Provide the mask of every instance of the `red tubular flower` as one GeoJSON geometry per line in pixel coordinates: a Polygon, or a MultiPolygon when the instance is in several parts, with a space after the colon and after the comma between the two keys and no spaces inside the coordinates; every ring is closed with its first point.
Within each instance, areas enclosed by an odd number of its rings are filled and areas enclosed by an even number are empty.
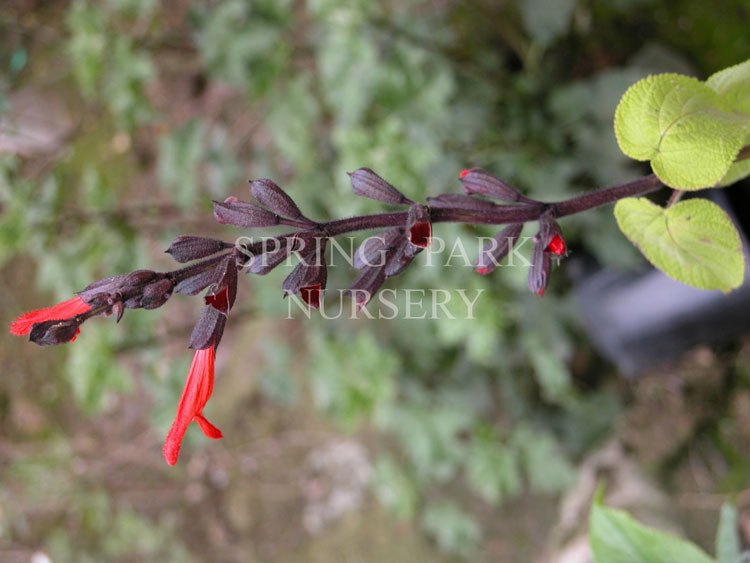
{"type": "Polygon", "coordinates": [[[163,455],[169,465],[175,465],[178,458],[182,441],[189,425],[193,421],[197,422],[204,434],[209,438],[218,439],[223,437],[221,431],[212,424],[203,416],[202,412],[213,391],[215,367],[215,345],[204,349],[196,350],[178,406],[175,418],[166,438],[163,448],[163,455]]]}
{"type": "Polygon", "coordinates": [[[10,333],[17,336],[26,335],[30,333],[34,324],[40,323],[53,320],[66,320],[89,311],[90,307],[81,297],[77,296],[53,306],[28,312],[21,315],[12,322],[10,328],[10,333]]]}

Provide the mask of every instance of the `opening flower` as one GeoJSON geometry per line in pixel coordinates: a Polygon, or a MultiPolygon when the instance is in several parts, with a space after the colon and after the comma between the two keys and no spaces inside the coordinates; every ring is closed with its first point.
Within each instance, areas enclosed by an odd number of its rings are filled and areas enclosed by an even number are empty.
{"type": "Polygon", "coordinates": [[[409,209],[407,225],[407,233],[409,242],[417,248],[426,248],[430,245],[431,239],[431,225],[429,213],[429,209],[425,206],[420,204],[414,204],[409,209]]]}
{"type": "Polygon", "coordinates": [[[320,282],[316,284],[314,284],[300,288],[300,296],[303,301],[308,305],[316,309],[320,308],[321,297],[322,291],[320,282]]]}
{"type": "Polygon", "coordinates": [[[56,320],[68,320],[78,315],[88,312],[91,307],[79,296],[77,296],[53,306],[28,312],[21,315],[12,322],[10,328],[10,333],[17,336],[28,335],[35,324],[56,320]]]}
{"type": "Polygon", "coordinates": [[[192,421],[197,422],[204,434],[209,438],[218,439],[223,437],[221,431],[208,421],[203,414],[203,410],[213,391],[215,368],[215,345],[204,349],[196,350],[177,409],[175,418],[166,438],[163,448],[163,455],[169,465],[176,465],[183,439],[188,427],[192,421]]]}
{"type": "Polygon", "coordinates": [[[554,235],[548,244],[546,250],[547,251],[558,256],[562,256],[566,254],[567,250],[566,245],[563,239],[559,234],[555,233],[554,235]]]}

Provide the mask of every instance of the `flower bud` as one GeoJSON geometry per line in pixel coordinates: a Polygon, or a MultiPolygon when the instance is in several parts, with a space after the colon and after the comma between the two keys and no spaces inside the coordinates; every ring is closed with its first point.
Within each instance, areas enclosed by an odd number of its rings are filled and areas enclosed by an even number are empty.
{"type": "Polygon", "coordinates": [[[64,320],[50,320],[34,324],[30,332],[30,341],[42,346],[56,345],[74,341],[80,332],[80,326],[82,319],[77,316],[72,318],[64,320]]]}
{"type": "Polygon", "coordinates": [[[213,201],[214,215],[217,222],[221,224],[229,224],[245,228],[264,227],[274,226],[279,224],[279,217],[274,213],[268,210],[246,202],[242,202],[233,198],[229,198],[223,203],[213,201]]]}
{"type": "Polygon", "coordinates": [[[476,267],[476,272],[482,275],[486,275],[492,272],[503,258],[509,253],[522,230],[523,224],[519,223],[509,225],[494,236],[485,246],[479,256],[476,267]]]}
{"type": "Polygon", "coordinates": [[[545,246],[537,242],[534,247],[532,255],[531,266],[529,271],[528,284],[529,289],[534,293],[538,295],[543,295],[547,286],[551,269],[551,254],[545,251],[545,246]]]}
{"type": "Polygon", "coordinates": [[[145,286],[140,301],[140,307],[147,309],[153,309],[161,307],[171,297],[174,287],[172,280],[166,278],[161,280],[153,282],[145,286]]]}
{"type": "Polygon", "coordinates": [[[206,305],[203,309],[202,313],[195,325],[190,338],[189,348],[198,350],[207,348],[212,345],[218,345],[223,335],[227,317],[216,308],[210,305],[206,305]]]}
{"type": "Polygon", "coordinates": [[[213,285],[211,289],[204,298],[205,303],[216,309],[225,316],[229,313],[235,302],[237,290],[237,273],[236,260],[229,258],[216,267],[220,274],[219,280],[213,285]]]}
{"type": "Polygon", "coordinates": [[[174,289],[176,293],[187,295],[196,295],[211,285],[219,282],[226,268],[226,263],[231,260],[232,254],[214,257],[187,267],[176,272],[175,276],[177,283],[174,289]]]}
{"type": "Polygon", "coordinates": [[[328,239],[323,239],[323,244],[312,249],[312,251],[301,256],[301,260],[283,282],[282,287],[286,295],[291,294],[298,294],[310,307],[319,308],[321,293],[325,289],[327,281],[327,269],[325,261],[325,243],[328,239]]]}
{"type": "Polygon", "coordinates": [[[221,273],[214,290],[209,292],[204,298],[206,305],[192,332],[189,347],[195,349],[204,349],[211,345],[218,347],[224,332],[227,316],[235,302],[237,289],[237,276],[236,261],[228,259],[217,268],[221,273]]]}
{"type": "Polygon", "coordinates": [[[371,266],[381,266],[385,265],[387,251],[399,244],[402,241],[406,241],[404,230],[400,228],[392,228],[384,231],[378,234],[368,238],[359,246],[354,256],[353,265],[355,269],[361,269],[371,266]]]}
{"type": "Polygon", "coordinates": [[[260,179],[251,181],[250,186],[250,190],[253,197],[264,207],[282,217],[302,221],[312,225],[314,223],[305,217],[290,196],[285,192],[274,182],[268,179],[260,179]]]}
{"type": "Polygon", "coordinates": [[[301,288],[305,286],[318,284],[324,288],[327,278],[327,269],[324,261],[317,262],[309,261],[311,262],[300,261],[285,279],[282,285],[283,291],[287,294],[298,293],[301,288]]]}
{"type": "Polygon", "coordinates": [[[386,277],[384,267],[369,267],[364,269],[360,275],[347,291],[356,301],[357,306],[361,309],[370,301],[372,297],[379,289],[385,281],[386,277]]]}
{"type": "Polygon", "coordinates": [[[358,195],[386,203],[396,205],[410,205],[414,203],[398,190],[379,176],[369,168],[361,168],[349,174],[353,191],[358,195]]]}
{"type": "Polygon", "coordinates": [[[497,199],[514,202],[520,201],[529,203],[534,201],[522,195],[516,190],[501,180],[489,174],[481,168],[472,168],[461,172],[459,177],[464,186],[465,193],[472,195],[475,194],[497,199]]]}
{"type": "Polygon", "coordinates": [[[538,218],[539,229],[534,238],[535,242],[539,244],[546,250],[554,235],[559,232],[560,229],[555,220],[549,213],[544,213],[538,218]]]}
{"type": "Polygon", "coordinates": [[[397,275],[403,271],[413,260],[416,255],[423,250],[422,248],[416,247],[408,243],[405,239],[399,246],[389,252],[384,270],[386,277],[392,277],[397,275]]]}
{"type": "Polygon", "coordinates": [[[179,236],[172,242],[170,246],[165,252],[171,255],[177,262],[184,263],[189,261],[207,257],[232,247],[234,245],[218,240],[209,238],[193,236],[179,236]]]}
{"type": "Polygon", "coordinates": [[[127,295],[131,297],[137,296],[141,294],[145,286],[152,282],[163,278],[164,274],[149,270],[137,270],[131,273],[114,276],[93,282],[78,294],[85,302],[93,307],[105,304],[109,302],[115,297],[121,295],[127,295]]]}

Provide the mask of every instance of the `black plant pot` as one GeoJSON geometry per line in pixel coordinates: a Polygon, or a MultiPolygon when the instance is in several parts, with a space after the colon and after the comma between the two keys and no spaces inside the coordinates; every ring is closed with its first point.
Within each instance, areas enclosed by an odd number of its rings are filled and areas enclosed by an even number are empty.
{"type": "MultiPolygon", "coordinates": [[[[601,354],[617,365],[622,374],[633,377],[646,369],[675,359],[694,346],[700,344],[717,344],[729,342],[750,331],[750,276],[746,276],[746,281],[742,287],[728,294],[692,288],[675,281],[653,268],[640,272],[625,273],[607,268],[600,268],[583,259],[570,266],[574,282],[574,296],[582,313],[585,328],[601,354]]],[[[738,186],[724,190],[707,190],[694,195],[712,200],[726,210],[739,227],[748,264],[748,225],[750,217],[750,199],[747,186],[738,186]]]]}

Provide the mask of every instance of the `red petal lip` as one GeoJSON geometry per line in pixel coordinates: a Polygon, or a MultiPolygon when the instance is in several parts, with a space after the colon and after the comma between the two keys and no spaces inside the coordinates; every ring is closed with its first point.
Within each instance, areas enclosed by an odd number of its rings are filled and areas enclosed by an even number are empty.
{"type": "Polygon", "coordinates": [[[212,439],[219,439],[223,438],[222,432],[215,426],[206,419],[202,414],[197,414],[194,419],[201,429],[204,435],[212,439]]]}
{"type": "Polygon", "coordinates": [[[563,256],[566,252],[566,246],[564,241],[559,234],[555,234],[547,246],[546,250],[558,256],[563,256]]]}
{"type": "Polygon", "coordinates": [[[428,222],[421,222],[413,224],[409,231],[409,240],[413,245],[421,248],[425,248],[429,246],[431,237],[431,224],[428,222]]]}
{"type": "Polygon", "coordinates": [[[167,463],[173,466],[177,462],[183,438],[191,422],[195,420],[208,438],[217,439],[222,437],[221,431],[208,421],[204,416],[202,411],[212,394],[214,382],[215,347],[211,346],[204,349],[196,350],[182,393],[174,420],[165,440],[163,448],[163,454],[167,463]]]}
{"type": "Polygon", "coordinates": [[[90,306],[84,302],[81,297],[77,296],[59,303],[51,307],[36,310],[25,313],[21,315],[12,322],[10,328],[10,333],[17,336],[20,336],[29,334],[34,324],[52,320],[65,320],[86,312],[90,310],[90,306]]]}
{"type": "Polygon", "coordinates": [[[471,171],[471,169],[463,169],[459,174],[459,178],[462,179],[468,175],[471,171]]]}
{"type": "Polygon", "coordinates": [[[300,288],[300,296],[304,302],[308,304],[311,307],[318,309],[320,308],[321,295],[321,284],[316,284],[300,288]]]}

